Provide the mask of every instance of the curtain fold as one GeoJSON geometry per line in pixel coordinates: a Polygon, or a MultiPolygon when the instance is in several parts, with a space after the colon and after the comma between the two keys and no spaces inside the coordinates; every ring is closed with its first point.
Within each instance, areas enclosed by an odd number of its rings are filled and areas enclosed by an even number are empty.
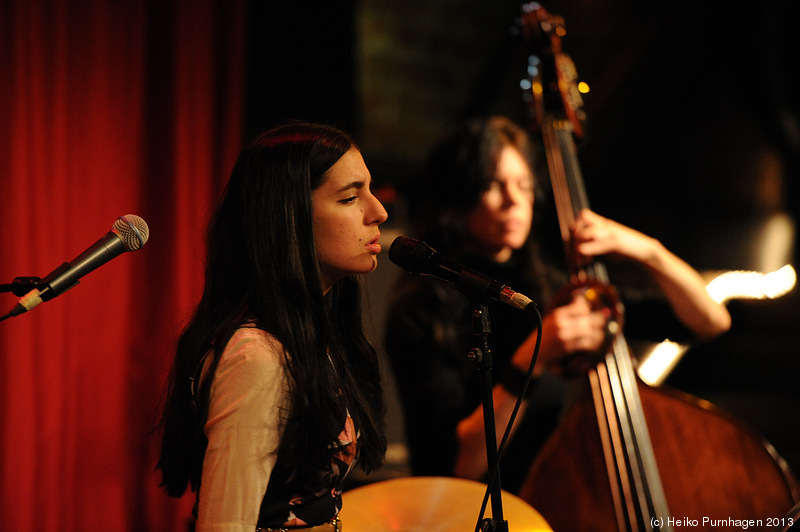
{"type": "MultiPolygon", "coordinates": [[[[116,530],[187,530],[191,497],[176,502],[162,494],[154,468],[157,452],[157,415],[175,341],[202,290],[204,227],[242,143],[245,69],[246,5],[244,1],[107,2],[103,0],[2,1],[0,10],[0,284],[25,276],[42,276],[75,257],[108,232],[117,216],[136,213],[148,223],[151,237],[141,250],[124,254],[83,277],[78,286],[26,313],[0,323],[0,514],[3,529],[21,532],[50,529],[69,531],[116,530]]],[[[0,315],[13,308],[19,297],[1,293],[0,315]]]]}

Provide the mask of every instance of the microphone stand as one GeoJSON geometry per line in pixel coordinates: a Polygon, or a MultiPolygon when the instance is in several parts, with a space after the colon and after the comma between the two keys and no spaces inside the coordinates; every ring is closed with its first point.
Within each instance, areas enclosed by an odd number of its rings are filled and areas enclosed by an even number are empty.
{"type": "Polygon", "coordinates": [[[0,292],[10,292],[17,296],[21,297],[25,295],[33,289],[36,288],[41,280],[39,277],[17,277],[11,283],[5,284],[0,284],[0,292]]]}
{"type": "MultiPolygon", "coordinates": [[[[11,283],[5,284],[0,284],[0,293],[9,292],[17,296],[22,297],[38,286],[38,285],[41,280],[39,277],[17,277],[11,283]]],[[[0,322],[17,315],[14,310],[13,310],[4,315],[0,316],[0,322]]]]}
{"type": "Polygon", "coordinates": [[[492,478],[492,468],[497,467],[491,489],[492,518],[486,518],[481,521],[479,529],[483,532],[508,532],[508,522],[504,520],[503,515],[501,486],[499,468],[497,461],[498,452],[492,389],[493,391],[493,379],[492,375],[493,359],[488,343],[488,338],[491,332],[491,326],[487,302],[477,302],[470,298],[473,306],[472,311],[472,327],[473,335],[477,337],[478,347],[473,348],[467,355],[467,359],[478,367],[481,377],[481,387],[487,462],[489,466],[489,477],[492,478]]]}

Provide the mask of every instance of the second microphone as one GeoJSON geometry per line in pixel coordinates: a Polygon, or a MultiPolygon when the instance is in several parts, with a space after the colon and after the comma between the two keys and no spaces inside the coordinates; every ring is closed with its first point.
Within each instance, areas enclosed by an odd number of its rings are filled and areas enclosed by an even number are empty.
{"type": "Polygon", "coordinates": [[[536,304],[530,298],[491,278],[448,259],[444,257],[423,241],[399,235],[393,242],[389,250],[389,259],[398,266],[412,273],[431,276],[453,284],[458,289],[469,297],[488,298],[500,301],[520,310],[534,311],[536,304]]]}

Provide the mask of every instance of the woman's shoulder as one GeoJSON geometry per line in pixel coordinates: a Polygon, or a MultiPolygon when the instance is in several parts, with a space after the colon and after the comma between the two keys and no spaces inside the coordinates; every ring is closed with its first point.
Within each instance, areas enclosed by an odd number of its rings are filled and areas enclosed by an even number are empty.
{"type": "Polygon", "coordinates": [[[238,327],[231,336],[228,345],[235,344],[240,342],[245,343],[253,343],[257,345],[261,345],[273,348],[282,344],[270,333],[258,327],[253,322],[246,322],[238,327]]]}
{"type": "Polygon", "coordinates": [[[241,371],[263,373],[273,373],[283,368],[284,358],[283,346],[273,335],[264,330],[251,325],[243,325],[236,330],[228,341],[222,354],[218,371],[228,369],[235,369],[241,371]]]}

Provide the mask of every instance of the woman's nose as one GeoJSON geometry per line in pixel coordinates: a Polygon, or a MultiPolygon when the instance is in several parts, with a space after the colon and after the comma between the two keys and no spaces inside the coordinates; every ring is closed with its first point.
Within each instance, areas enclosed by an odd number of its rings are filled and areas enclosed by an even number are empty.
{"type": "Polygon", "coordinates": [[[504,202],[507,205],[514,205],[522,203],[524,200],[524,195],[518,186],[512,184],[506,183],[503,188],[504,202]]]}
{"type": "Polygon", "coordinates": [[[373,195],[371,195],[372,203],[370,208],[369,219],[370,224],[374,223],[379,224],[384,223],[388,218],[388,214],[380,201],[373,195]]]}

